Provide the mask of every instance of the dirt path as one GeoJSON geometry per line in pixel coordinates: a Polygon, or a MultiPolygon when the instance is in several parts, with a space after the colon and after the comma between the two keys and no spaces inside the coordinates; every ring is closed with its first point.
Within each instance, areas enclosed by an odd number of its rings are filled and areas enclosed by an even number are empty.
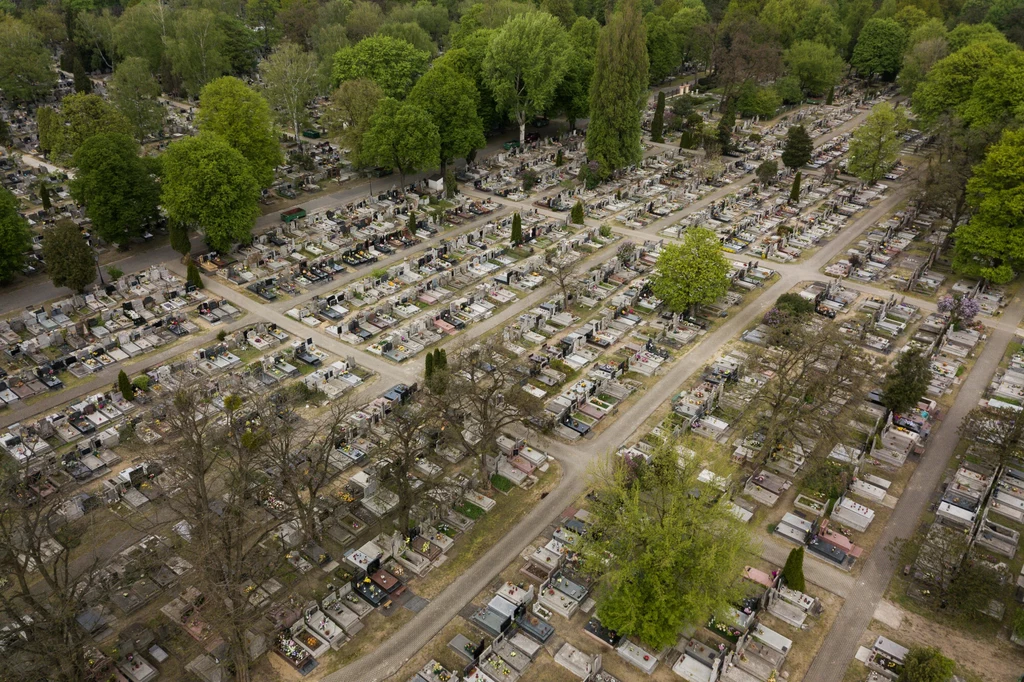
{"type": "Polygon", "coordinates": [[[1009,641],[1001,638],[993,640],[987,637],[973,636],[968,629],[959,630],[931,621],[891,603],[886,603],[887,608],[899,612],[902,621],[898,630],[876,621],[872,625],[872,630],[893,639],[906,646],[936,646],[946,655],[970,671],[991,682],[1016,682],[1024,670],[1024,653],[1009,641]]]}

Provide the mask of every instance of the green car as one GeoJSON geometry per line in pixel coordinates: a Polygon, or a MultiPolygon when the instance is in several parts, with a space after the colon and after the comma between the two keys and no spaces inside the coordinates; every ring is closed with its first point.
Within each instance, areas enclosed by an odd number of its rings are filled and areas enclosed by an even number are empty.
{"type": "Polygon", "coordinates": [[[517,140],[511,140],[503,144],[503,148],[506,150],[509,150],[517,148],[520,146],[520,142],[517,140]]]}

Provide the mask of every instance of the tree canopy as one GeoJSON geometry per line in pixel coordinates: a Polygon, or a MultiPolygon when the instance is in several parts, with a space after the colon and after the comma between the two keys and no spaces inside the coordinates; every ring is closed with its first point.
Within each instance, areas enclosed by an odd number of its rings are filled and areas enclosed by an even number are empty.
{"type": "Polygon", "coordinates": [[[886,79],[893,79],[901,67],[907,36],[905,29],[897,22],[891,19],[873,18],[866,23],[861,31],[850,62],[863,76],[879,75],[886,79]]]}
{"type": "Polygon", "coordinates": [[[260,189],[249,170],[249,165],[241,154],[220,137],[211,133],[202,133],[198,136],[182,139],[170,144],[163,158],[162,203],[171,220],[204,231],[208,245],[217,250],[226,251],[235,242],[249,241],[252,227],[260,213],[259,205],[260,189]]]}
{"type": "Polygon", "coordinates": [[[260,62],[259,69],[268,101],[282,124],[290,126],[297,143],[301,144],[300,127],[308,121],[307,106],[317,93],[320,85],[317,59],[314,53],[303,51],[297,44],[286,42],[277,46],[268,58],[260,62]]]}
{"type": "Polygon", "coordinates": [[[69,288],[79,293],[84,292],[85,288],[97,278],[96,257],[95,251],[88,243],[79,226],[70,220],[61,220],[46,229],[43,234],[42,251],[50,278],[55,286],[69,288]]]}
{"type": "Polygon", "coordinates": [[[12,102],[31,102],[48,93],[56,82],[56,74],[52,68],[50,55],[36,30],[24,22],[9,16],[0,15],[0,55],[4,55],[0,62],[0,89],[12,102]]]}
{"type": "Polygon", "coordinates": [[[597,614],[604,626],[626,636],[633,636],[657,650],[675,643],[684,627],[705,623],[710,615],[721,615],[739,595],[736,577],[742,570],[750,532],[729,512],[726,495],[699,477],[707,463],[698,456],[686,457],[672,442],[656,446],[650,464],[641,459],[625,460],[616,458],[597,474],[588,503],[594,524],[579,547],[583,571],[596,579],[597,614]]]}
{"type": "Polygon", "coordinates": [[[875,106],[862,125],[855,131],[850,144],[850,156],[848,164],[848,170],[866,183],[873,184],[882,178],[896,162],[903,144],[902,136],[908,127],[907,119],[902,109],[884,102],[875,106]]]}
{"type": "Polygon", "coordinates": [[[844,62],[834,48],[812,41],[798,41],[784,54],[784,60],[791,73],[799,78],[802,89],[811,96],[822,96],[837,83],[844,69],[844,62]]]}
{"type": "Polygon", "coordinates": [[[225,76],[211,82],[202,89],[198,117],[200,131],[215,134],[240,153],[247,163],[251,177],[262,187],[268,187],[273,181],[274,168],[283,161],[267,101],[257,92],[237,78],[225,76]]]}
{"type": "Polygon", "coordinates": [[[781,159],[786,167],[794,169],[803,166],[811,159],[814,147],[813,142],[803,125],[789,126],[787,131],[786,142],[781,159]]]}
{"type": "Polygon", "coordinates": [[[440,158],[443,166],[455,159],[465,157],[474,150],[483,147],[486,142],[483,133],[483,126],[478,113],[479,96],[474,81],[449,66],[443,64],[434,66],[418,80],[409,95],[408,101],[424,110],[430,117],[438,131],[440,142],[440,158]]]}
{"type": "Polygon", "coordinates": [[[887,375],[884,383],[882,403],[893,412],[901,413],[911,409],[924,397],[931,379],[930,358],[915,348],[902,353],[887,375]]]}
{"type": "Polygon", "coordinates": [[[424,72],[429,57],[428,53],[417,49],[404,39],[381,35],[368,37],[354,45],[339,50],[334,59],[334,78],[336,83],[362,78],[366,78],[376,83],[386,95],[395,98],[404,98],[420,75],[424,72]]]}
{"type": "MultiPolygon", "coordinates": [[[[76,93],[67,96],[62,100],[60,109],[45,131],[49,152],[58,163],[70,163],[79,147],[90,137],[103,133],[122,133],[133,129],[124,116],[100,96],[93,94],[76,93]]],[[[44,136],[44,131],[40,129],[40,137],[44,136]]]]}
{"type": "Polygon", "coordinates": [[[160,87],[143,57],[129,57],[117,64],[109,86],[109,97],[114,106],[128,121],[135,139],[140,142],[148,136],[155,135],[161,128],[165,114],[163,106],[158,100],[160,93],[160,87]]]}
{"type": "Polygon", "coordinates": [[[329,134],[349,150],[348,159],[357,167],[367,164],[363,150],[363,139],[369,127],[371,117],[383,95],[381,88],[372,80],[364,78],[342,82],[332,96],[324,118],[327,125],[329,134]]]}
{"type": "Polygon", "coordinates": [[[670,310],[679,313],[690,313],[696,305],[713,303],[728,291],[730,267],[721,250],[719,241],[715,233],[705,228],[691,227],[685,233],[681,244],[666,244],[662,249],[657,262],[657,273],[653,281],[653,290],[656,296],[661,299],[670,310]]]}
{"type": "Polygon", "coordinates": [[[0,187],[0,283],[8,283],[24,268],[25,256],[32,244],[31,233],[28,223],[18,212],[18,202],[14,195],[5,188],[0,187]]]}
{"type": "Polygon", "coordinates": [[[440,162],[440,136],[437,127],[426,110],[410,102],[400,102],[392,98],[385,98],[378,105],[369,122],[369,127],[363,139],[365,157],[372,163],[390,169],[398,169],[404,186],[406,174],[414,171],[435,168],[440,162]]]}

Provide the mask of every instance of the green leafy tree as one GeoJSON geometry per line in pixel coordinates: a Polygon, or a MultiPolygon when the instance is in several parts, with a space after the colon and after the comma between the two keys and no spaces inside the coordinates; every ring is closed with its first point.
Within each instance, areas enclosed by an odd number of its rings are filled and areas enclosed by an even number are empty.
{"type": "Polygon", "coordinates": [[[365,78],[375,82],[387,96],[394,98],[404,98],[416,80],[424,71],[429,57],[428,53],[419,50],[405,40],[388,36],[372,36],[341,50],[336,54],[334,62],[334,78],[336,83],[365,78]]]}
{"type": "Polygon", "coordinates": [[[569,32],[569,42],[571,46],[566,73],[556,91],[554,109],[564,114],[571,130],[575,129],[577,119],[586,117],[589,111],[591,81],[593,77],[595,55],[600,29],[598,22],[588,17],[578,17],[569,32]]]}
{"type": "Polygon", "coordinates": [[[72,71],[74,88],[76,93],[91,93],[93,89],[93,85],[91,80],[88,75],[80,58],[76,57],[74,60],[72,71]]]}
{"type": "Polygon", "coordinates": [[[457,158],[463,158],[486,144],[482,122],[478,114],[479,95],[473,80],[448,65],[435,65],[420,78],[410,92],[408,101],[427,112],[438,130],[440,141],[440,155],[442,171],[446,173],[448,164],[457,158]]]}
{"type": "Polygon", "coordinates": [[[898,359],[886,377],[883,388],[883,404],[894,412],[901,413],[912,409],[925,394],[928,388],[931,378],[930,359],[917,348],[904,352],[898,359]]]}
{"type": "Polygon", "coordinates": [[[348,158],[357,168],[367,164],[363,150],[363,140],[370,125],[371,118],[379,102],[384,96],[380,87],[373,81],[366,77],[341,83],[332,95],[324,117],[330,136],[338,141],[345,148],[349,150],[348,158]]]}
{"type": "Polygon", "coordinates": [[[650,13],[644,19],[646,31],[646,46],[649,63],[649,80],[652,85],[663,81],[679,68],[681,62],[679,38],[672,24],[667,18],[655,13],[650,13]]]}
{"type": "Polygon", "coordinates": [[[948,46],[945,38],[933,38],[913,44],[908,50],[904,58],[903,65],[897,78],[902,93],[912,98],[918,85],[923,81],[934,65],[948,55],[948,46]]]}
{"type": "Polygon", "coordinates": [[[315,54],[303,51],[297,44],[286,42],[278,45],[268,58],[259,63],[259,70],[267,98],[275,113],[279,122],[290,127],[297,144],[301,147],[302,138],[300,132],[300,127],[308,122],[307,106],[316,95],[319,88],[318,62],[315,54]]]}
{"type": "Polygon", "coordinates": [[[865,24],[854,49],[850,64],[861,74],[868,77],[879,75],[886,79],[893,79],[901,67],[908,34],[899,23],[891,19],[873,18],[865,24]]]}
{"type": "Polygon", "coordinates": [[[425,360],[425,375],[424,377],[425,381],[429,383],[432,377],[434,366],[434,355],[433,351],[429,351],[426,355],[425,360]]]}
{"type": "Polygon", "coordinates": [[[191,252],[191,244],[188,227],[176,221],[171,221],[169,230],[170,244],[173,250],[186,257],[191,252]]]}
{"type": "Polygon", "coordinates": [[[789,203],[797,203],[799,200],[802,176],[802,172],[798,171],[795,176],[791,188],[789,199],[789,203]]]}
{"type": "Polygon", "coordinates": [[[117,380],[117,388],[126,402],[134,400],[134,388],[127,374],[124,370],[121,370],[118,375],[117,380]]]}
{"type": "Polygon", "coordinates": [[[1004,59],[1007,54],[1013,52],[1014,48],[1005,43],[978,42],[969,45],[938,61],[914,91],[912,106],[920,121],[926,126],[931,127],[944,115],[960,113],[974,95],[975,87],[987,72],[1004,59]]]}
{"type": "Polygon", "coordinates": [[[45,181],[40,183],[39,189],[40,199],[44,211],[48,213],[52,207],[52,203],[50,198],[50,194],[47,183],[45,181]]]}
{"type": "Polygon", "coordinates": [[[225,53],[227,46],[227,37],[217,22],[217,15],[209,9],[183,9],[176,12],[172,23],[171,37],[167,38],[166,49],[173,73],[180,79],[186,92],[192,96],[198,95],[206,84],[228,72],[232,65],[225,53]]]}
{"type": "Polygon", "coordinates": [[[730,266],[721,250],[719,241],[715,233],[705,228],[691,227],[684,234],[681,244],[666,244],[659,255],[657,263],[657,273],[653,281],[653,290],[656,296],[661,299],[669,310],[678,313],[693,313],[697,306],[714,303],[728,291],[730,266]]]}
{"type": "Polygon", "coordinates": [[[11,16],[0,15],[0,55],[4,55],[0,62],[0,89],[11,102],[18,103],[31,102],[49,93],[56,82],[56,74],[53,70],[49,50],[43,45],[40,35],[31,26],[11,16]]]}
{"type": "Polygon", "coordinates": [[[162,203],[172,223],[204,230],[207,243],[217,251],[227,251],[233,242],[246,242],[250,239],[251,229],[260,213],[259,205],[260,187],[251,174],[249,165],[240,153],[219,136],[202,132],[199,136],[181,139],[170,144],[163,157],[162,203]]]}
{"type": "Polygon", "coordinates": [[[262,187],[267,187],[273,182],[274,168],[282,162],[282,155],[271,117],[269,105],[264,97],[237,78],[226,76],[212,81],[203,88],[197,117],[200,131],[216,134],[242,155],[248,164],[251,176],[262,187]]]}
{"type": "Polygon", "coordinates": [[[784,54],[784,60],[789,72],[798,77],[803,90],[812,96],[822,96],[839,81],[844,68],[844,62],[834,48],[811,41],[798,41],[784,54]]]}
{"type": "MultiPolygon", "coordinates": [[[[736,123],[735,111],[732,103],[730,101],[727,105],[717,125],[715,138],[720,146],[721,153],[728,153],[732,148],[732,141],[733,129],[736,123]]],[[[710,148],[705,145],[707,151],[710,148]]]]}
{"type": "Polygon", "coordinates": [[[904,664],[897,682],[947,682],[952,678],[955,671],[955,665],[954,661],[944,656],[936,647],[913,647],[904,658],[904,664]]]}
{"type": "Polygon", "coordinates": [[[349,40],[354,43],[358,42],[372,36],[380,28],[384,21],[383,11],[377,3],[360,0],[356,0],[347,15],[345,22],[349,40]]]}
{"type": "Polygon", "coordinates": [[[380,102],[371,118],[363,141],[364,151],[368,160],[376,165],[399,171],[404,189],[406,175],[412,172],[434,168],[440,164],[440,136],[437,128],[427,111],[409,102],[400,102],[392,98],[385,98],[380,102]]]}
{"type": "Polygon", "coordinates": [[[68,96],[62,100],[60,112],[54,120],[52,129],[47,136],[47,145],[53,158],[60,163],[71,163],[76,152],[82,144],[92,136],[107,133],[121,133],[131,130],[131,126],[123,115],[101,97],[93,94],[76,93],[68,96]]]}
{"type": "Polygon", "coordinates": [[[571,209],[570,221],[574,224],[581,225],[585,223],[585,216],[583,203],[578,199],[571,209]]]}
{"type": "Polygon", "coordinates": [[[190,259],[187,266],[186,275],[186,283],[198,289],[202,289],[204,286],[199,269],[195,261],[190,259]]]}
{"type": "Polygon", "coordinates": [[[788,168],[794,169],[799,168],[810,161],[814,148],[813,141],[802,124],[788,127],[785,146],[781,157],[784,165],[788,168]]]}
{"type": "Polygon", "coordinates": [[[113,28],[113,40],[117,53],[124,59],[135,57],[145,60],[151,73],[159,73],[166,63],[165,42],[170,36],[172,28],[172,11],[169,5],[157,0],[147,0],[126,7],[120,18],[113,28]]]}
{"type": "Polygon", "coordinates": [[[28,222],[18,213],[18,202],[14,195],[5,188],[0,187],[0,284],[7,284],[24,268],[25,256],[32,243],[32,237],[28,222]]]}
{"type": "Polygon", "coordinates": [[[413,46],[418,50],[426,53],[432,57],[437,55],[438,48],[427,31],[414,22],[398,22],[388,21],[378,30],[377,35],[388,36],[404,40],[413,46]]]}
{"type": "Polygon", "coordinates": [[[953,265],[958,272],[983,277],[997,283],[1008,283],[1024,266],[1024,248],[1019,235],[1024,219],[1024,206],[1021,201],[1024,191],[1024,130],[1005,130],[998,143],[991,146],[983,161],[974,168],[974,173],[967,185],[968,201],[974,212],[970,221],[954,230],[955,248],[953,265]]]}
{"type": "Polygon", "coordinates": [[[664,137],[663,135],[664,125],[665,96],[664,91],[659,91],[654,115],[652,120],[651,129],[651,137],[654,142],[664,142],[664,137]]]}
{"type": "Polygon", "coordinates": [[[903,144],[902,136],[908,127],[907,119],[903,110],[884,102],[875,106],[862,125],[855,131],[850,144],[849,172],[869,184],[874,184],[895,164],[903,144]]]}
{"type": "Polygon", "coordinates": [[[799,78],[792,75],[788,75],[776,80],[774,88],[781,100],[785,104],[797,104],[803,101],[804,97],[799,78]]]}
{"type": "Polygon", "coordinates": [[[759,182],[764,185],[768,185],[775,181],[779,170],[777,161],[773,160],[765,160],[757,168],[755,173],[759,182]]]}
{"type": "Polygon", "coordinates": [[[70,186],[72,195],[79,204],[83,205],[99,236],[109,243],[126,244],[131,238],[141,235],[147,223],[158,217],[160,190],[148,164],[139,157],[139,145],[125,133],[105,133],[90,137],[75,153],[74,162],[78,171],[70,186]]]}
{"type": "Polygon", "coordinates": [[[773,117],[783,101],[774,87],[759,87],[751,81],[747,81],[740,88],[736,100],[736,108],[741,115],[748,117],[756,116],[765,119],[773,117]]]}
{"type": "Polygon", "coordinates": [[[517,212],[513,214],[511,233],[511,241],[513,246],[517,246],[523,243],[522,227],[520,214],[517,212]]]}
{"type": "Polygon", "coordinates": [[[1006,37],[994,26],[988,23],[978,24],[960,24],[951,30],[947,37],[951,52],[956,52],[975,42],[984,42],[1007,43],[1006,37]]]}
{"type": "Polygon", "coordinates": [[[79,293],[84,292],[85,288],[95,280],[97,275],[95,253],[78,226],[70,220],[61,220],[46,229],[43,234],[42,252],[50,278],[55,286],[69,288],[79,293]]]}
{"type": "Polygon", "coordinates": [[[135,139],[140,142],[149,136],[154,136],[160,131],[165,114],[164,106],[159,102],[160,86],[153,76],[145,59],[138,57],[129,57],[117,64],[109,84],[109,97],[114,106],[129,122],[135,139]]]}
{"type": "Polygon", "coordinates": [[[806,587],[803,569],[804,557],[804,547],[798,547],[791,550],[782,571],[782,576],[786,584],[789,588],[797,591],[804,592],[806,587]]]}
{"type": "Polygon", "coordinates": [[[637,0],[626,0],[601,32],[595,59],[595,71],[591,86],[590,120],[586,139],[588,159],[599,163],[599,172],[606,176],[616,170],[639,162],[642,158],[641,135],[641,117],[646,104],[649,64],[646,46],[646,30],[637,0]]]}
{"type": "Polygon", "coordinates": [[[556,18],[536,11],[512,17],[492,38],[487,48],[483,67],[484,77],[494,96],[498,109],[508,115],[520,128],[520,144],[525,144],[525,132],[527,121],[544,112],[554,101],[555,95],[568,67],[570,49],[566,32],[556,18]]]}
{"type": "Polygon", "coordinates": [[[667,442],[656,447],[651,462],[615,458],[596,473],[588,505],[594,524],[579,546],[582,571],[594,579],[597,613],[602,625],[625,635],[634,637],[657,650],[674,644],[685,627],[702,625],[710,614],[724,613],[740,594],[735,576],[742,570],[749,544],[749,531],[730,513],[725,496],[699,476],[706,464],[699,457],[681,458],[675,443],[667,442]]]}

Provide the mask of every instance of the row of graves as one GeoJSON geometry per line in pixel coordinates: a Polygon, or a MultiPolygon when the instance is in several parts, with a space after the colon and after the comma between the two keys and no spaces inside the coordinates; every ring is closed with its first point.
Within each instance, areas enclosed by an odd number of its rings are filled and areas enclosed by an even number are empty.
{"type": "MultiPolygon", "coordinates": [[[[530,194],[523,189],[523,176],[529,172],[535,180],[531,192],[543,193],[567,180],[576,178],[586,158],[584,146],[585,136],[577,131],[572,131],[555,138],[547,137],[543,139],[536,133],[529,135],[526,146],[521,146],[516,142],[509,144],[510,149],[503,150],[470,164],[456,176],[460,182],[471,183],[474,190],[517,201],[527,201],[530,194]]],[[[538,204],[547,208],[556,208],[546,204],[538,204]]]]}
{"type": "Polygon", "coordinates": [[[204,294],[161,267],[154,267],[141,273],[123,277],[103,289],[28,310],[0,321],[0,406],[15,405],[37,394],[62,389],[68,375],[77,379],[85,378],[104,369],[173,343],[182,337],[201,330],[193,315],[204,305],[209,305],[204,294]]]}

